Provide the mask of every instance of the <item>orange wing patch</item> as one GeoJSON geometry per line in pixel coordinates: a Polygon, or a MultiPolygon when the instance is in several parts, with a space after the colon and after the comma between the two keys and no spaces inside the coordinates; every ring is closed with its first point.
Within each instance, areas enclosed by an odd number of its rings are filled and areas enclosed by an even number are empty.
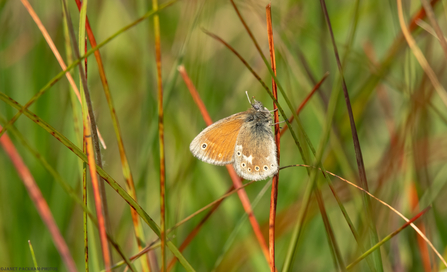
{"type": "Polygon", "coordinates": [[[245,118],[244,112],[232,115],[217,122],[204,129],[192,142],[190,146],[190,149],[194,156],[205,162],[217,165],[223,165],[233,163],[233,158],[234,150],[238,134],[241,128],[245,118]]]}

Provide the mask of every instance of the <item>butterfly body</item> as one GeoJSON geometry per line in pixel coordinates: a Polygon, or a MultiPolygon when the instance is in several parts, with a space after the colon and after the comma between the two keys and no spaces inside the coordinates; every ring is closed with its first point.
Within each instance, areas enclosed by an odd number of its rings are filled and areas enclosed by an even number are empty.
{"type": "Polygon", "coordinates": [[[220,120],[206,128],[194,139],[190,145],[190,150],[194,156],[203,161],[211,164],[220,165],[233,164],[238,175],[247,180],[262,180],[272,176],[277,173],[278,167],[276,153],[276,145],[271,130],[272,119],[269,111],[261,103],[255,100],[251,108],[244,112],[237,113],[220,120]]]}

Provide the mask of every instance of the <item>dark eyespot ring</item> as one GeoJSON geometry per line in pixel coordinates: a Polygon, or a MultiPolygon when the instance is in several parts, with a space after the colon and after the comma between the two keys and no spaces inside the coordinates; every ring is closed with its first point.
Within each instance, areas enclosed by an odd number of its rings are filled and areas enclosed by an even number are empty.
{"type": "Polygon", "coordinates": [[[201,147],[202,149],[206,149],[207,145],[206,143],[203,143],[201,147]]]}
{"type": "Polygon", "coordinates": [[[241,165],[244,169],[246,166],[246,164],[245,163],[241,163],[241,165]]]}
{"type": "Polygon", "coordinates": [[[241,152],[239,151],[237,151],[237,155],[240,156],[241,156],[241,152]]]}
{"type": "Polygon", "coordinates": [[[263,165],[265,166],[263,167],[266,172],[268,170],[268,166],[267,165],[263,165]]]}
{"type": "Polygon", "coordinates": [[[260,167],[259,166],[255,166],[255,170],[258,171],[260,170],[260,167]]]}
{"type": "Polygon", "coordinates": [[[248,172],[251,172],[251,168],[248,168],[248,172]]]}

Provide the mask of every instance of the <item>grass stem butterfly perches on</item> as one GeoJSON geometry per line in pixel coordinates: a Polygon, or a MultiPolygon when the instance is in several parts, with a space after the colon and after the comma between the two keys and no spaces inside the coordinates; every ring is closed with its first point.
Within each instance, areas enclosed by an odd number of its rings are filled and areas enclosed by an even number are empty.
{"type": "Polygon", "coordinates": [[[278,164],[276,154],[276,145],[271,130],[272,121],[269,110],[264,107],[262,103],[254,99],[250,102],[252,107],[244,112],[237,113],[216,122],[205,129],[190,143],[190,150],[194,156],[203,161],[211,164],[220,165],[233,164],[238,175],[243,178],[249,180],[262,180],[275,175],[278,171],[278,164]]]}

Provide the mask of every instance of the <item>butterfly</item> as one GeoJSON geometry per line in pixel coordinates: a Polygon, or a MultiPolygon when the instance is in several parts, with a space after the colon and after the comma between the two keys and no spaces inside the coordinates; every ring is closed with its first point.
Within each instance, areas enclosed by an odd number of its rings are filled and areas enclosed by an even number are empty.
{"type": "Polygon", "coordinates": [[[263,180],[274,175],[278,172],[278,165],[275,141],[271,130],[272,120],[270,111],[264,107],[262,103],[253,99],[253,103],[250,100],[251,108],[246,111],[234,114],[218,121],[209,126],[196,136],[190,145],[190,150],[195,157],[205,162],[216,165],[223,165],[232,164],[238,175],[247,180],[263,180]]]}

